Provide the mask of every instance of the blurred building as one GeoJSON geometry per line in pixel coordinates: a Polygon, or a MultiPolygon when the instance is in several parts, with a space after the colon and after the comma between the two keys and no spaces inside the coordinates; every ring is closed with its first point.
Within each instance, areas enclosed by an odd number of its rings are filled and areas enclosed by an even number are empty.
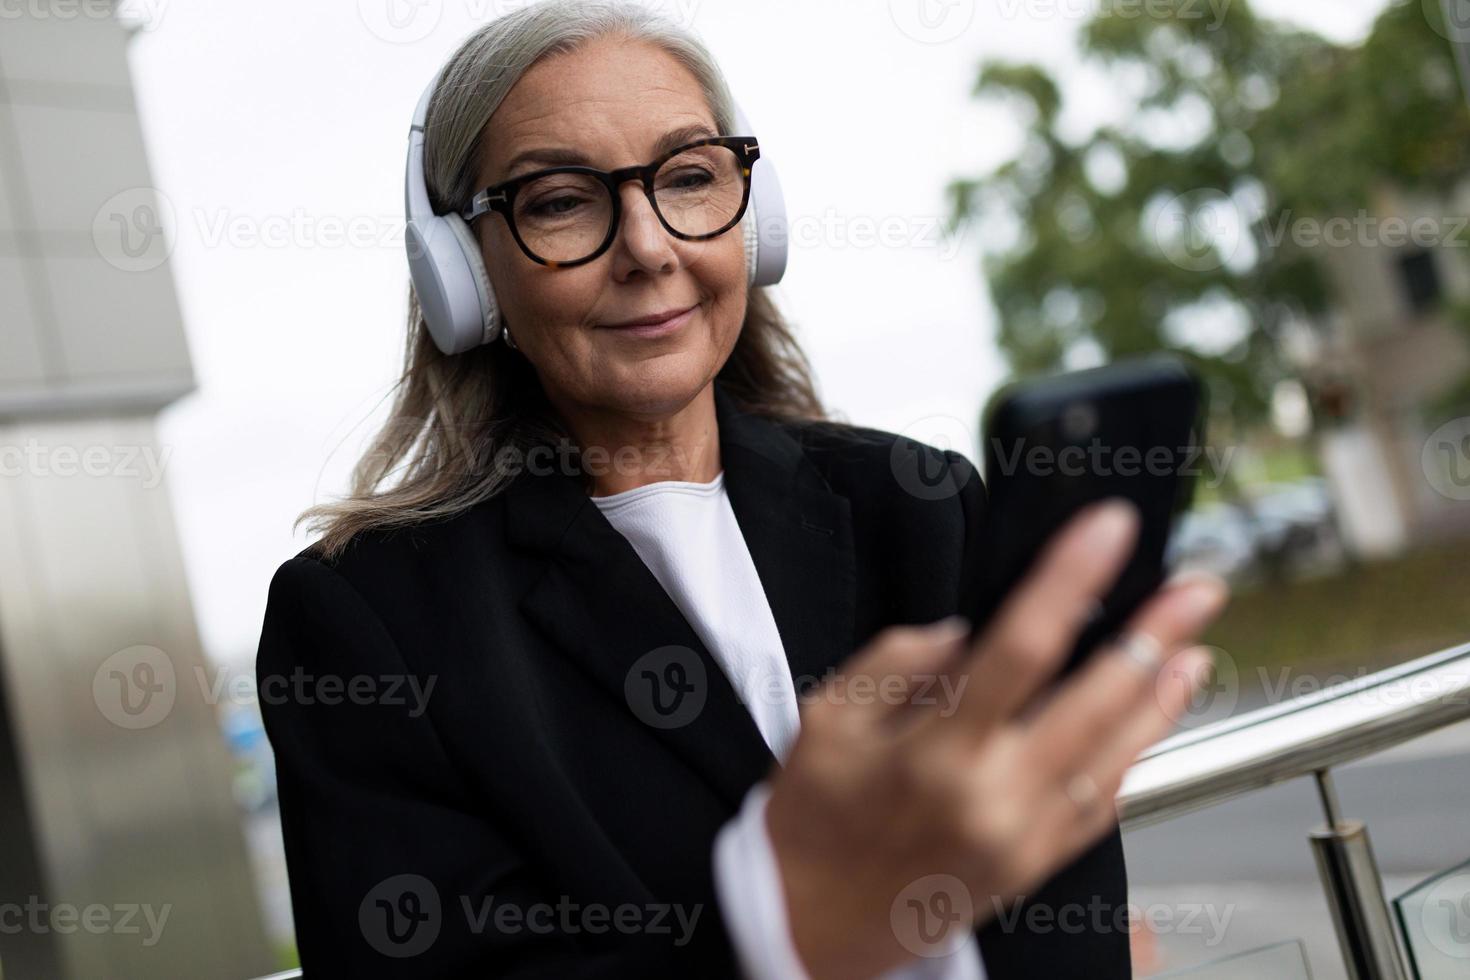
{"type": "Polygon", "coordinates": [[[1464,509],[1426,469],[1426,446],[1432,432],[1446,421],[1425,410],[1437,399],[1467,388],[1470,366],[1470,230],[1470,184],[1470,180],[1443,196],[1409,195],[1385,186],[1366,211],[1333,224],[1321,221],[1322,241],[1312,249],[1324,268],[1333,306],[1323,344],[1313,352],[1305,372],[1323,399],[1328,424],[1322,429],[1322,463],[1333,486],[1345,537],[1356,553],[1366,556],[1393,554],[1414,541],[1436,537],[1463,519],[1464,509]]]}
{"type": "Polygon", "coordinates": [[[0,970],[6,978],[243,977],[269,972],[274,963],[264,938],[215,704],[219,699],[196,629],[166,484],[167,449],[155,438],[155,414],[195,386],[168,263],[173,215],[150,175],[127,64],[127,33],[104,4],[7,4],[0,12],[0,842],[0,970]]]}

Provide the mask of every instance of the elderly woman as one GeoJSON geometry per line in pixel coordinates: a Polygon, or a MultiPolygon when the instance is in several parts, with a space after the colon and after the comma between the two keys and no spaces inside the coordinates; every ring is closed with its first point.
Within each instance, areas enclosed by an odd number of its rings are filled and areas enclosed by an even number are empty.
{"type": "Polygon", "coordinates": [[[457,50],[432,91],[422,132],[427,201],[457,222],[480,282],[471,344],[457,351],[425,274],[416,270],[405,369],[389,423],[359,467],[350,497],[312,510],[323,536],[274,575],[257,661],[263,708],[274,748],[298,945],[309,976],[1127,978],[1130,974],[1125,868],[1112,798],[1129,763],[1178,716],[1209,663],[1190,642],[1219,610],[1225,593],[1214,579],[1166,584],[1129,624],[1159,655],[1151,664],[1107,647],[1062,684],[1050,684],[1074,637],[1128,555],[1138,519],[1125,504],[1094,505],[1058,535],[999,613],[974,634],[955,616],[980,558],[972,541],[986,500],[979,478],[960,456],[826,420],[791,332],[753,279],[747,212],[756,141],[736,128],[731,96],[703,45],[641,7],[555,2],[524,7],[483,27],[457,50]],[[906,466],[946,475],[948,491],[915,493],[906,466]]]}

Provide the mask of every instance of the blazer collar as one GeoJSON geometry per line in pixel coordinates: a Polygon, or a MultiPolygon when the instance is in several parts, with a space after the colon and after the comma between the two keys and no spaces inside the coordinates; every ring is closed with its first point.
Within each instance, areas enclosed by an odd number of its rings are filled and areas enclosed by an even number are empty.
{"type": "MultiPolygon", "coordinates": [[[[520,610],[603,689],[703,777],[732,808],[775,761],[751,715],[713,657],[633,549],[589,499],[578,475],[559,471],[549,476],[527,471],[506,489],[508,543],[545,557],[541,572],[521,599],[520,610]]],[[[855,576],[849,501],[829,488],[796,439],[776,422],[742,411],[717,380],[715,399],[726,491],[769,602],[798,693],[852,652],[855,576]]]]}

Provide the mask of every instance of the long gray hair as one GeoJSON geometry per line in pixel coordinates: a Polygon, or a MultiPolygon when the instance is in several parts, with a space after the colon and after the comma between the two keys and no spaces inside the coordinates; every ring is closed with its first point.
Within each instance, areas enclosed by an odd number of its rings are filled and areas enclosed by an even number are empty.
{"type": "MultiPolygon", "coordinates": [[[[452,356],[442,355],[432,340],[411,286],[404,370],[395,385],[391,415],[354,468],[350,492],[341,499],[309,508],[295,522],[310,521],[309,531],[322,534],[313,547],[326,558],[335,559],[359,531],[404,527],[455,515],[503,490],[515,474],[495,461],[523,457],[536,444],[568,437],[548,404],[531,363],[501,342],[452,356]]],[[[489,22],[468,38],[450,60],[431,99],[425,129],[425,168],[430,200],[437,213],[464,208],[471,200],[485,125],[516,82],[536,61],[611,35],[654,43],[684,64],[700,84],[720,133],[733,132],[733,103],[723,75],[702,42],[679,25],[639,4],[602,0],[542,0],[489,22]]],[[[764,289],[750,289],[741,335],[718,377],[743,410],[791,421],[826,419],[811,378],[809,364],[785,321],[764,289]]]]}

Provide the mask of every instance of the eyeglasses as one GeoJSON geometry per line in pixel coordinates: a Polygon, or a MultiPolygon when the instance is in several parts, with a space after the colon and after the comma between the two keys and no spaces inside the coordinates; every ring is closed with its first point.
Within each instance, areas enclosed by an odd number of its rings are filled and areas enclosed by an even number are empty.
{"type": "Polygon", "coordinates": [[[533,261],[556,269],[591,262],[610,247],[621,221],[622,206],[618,188],[630,179],[639,181],[663,227],[674,236],[690,242],[714,238],[740,222],[748,204],[753,163],[759,158],[759,146],[752,137],[723,136],[703,139],[677,147],[651,163],[607,172],[580,166],[559,166],[522,175],[480,191],[460,214],[468,223],[491,211],[501,213],[521,250],[533,261]]]}

